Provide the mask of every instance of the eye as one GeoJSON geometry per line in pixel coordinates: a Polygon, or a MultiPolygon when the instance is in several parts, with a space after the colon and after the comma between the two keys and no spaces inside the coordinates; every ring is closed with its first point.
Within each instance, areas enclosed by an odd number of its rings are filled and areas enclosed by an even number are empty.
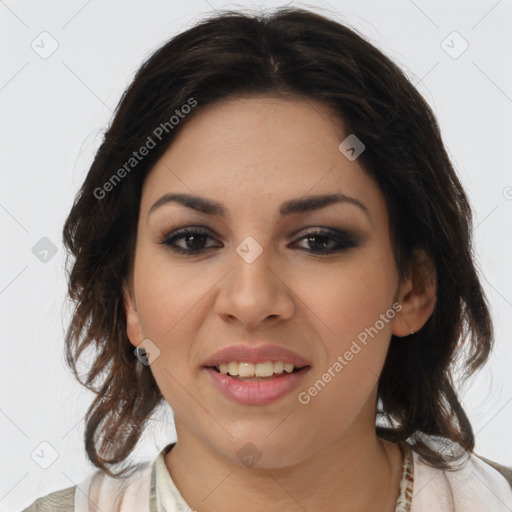
{"type": "Polygon", "coordinates": [[[174,232],[169,235],[165,236],[163,240],[159,243],[167,246],[172,250],[180,254],[192,255],[204,252],[203,242],[208,238],[214,239],[212,238],[207,231],[194,228],[184,228],[174,232]],[[183,239],[185,246],[185,248],[176,245],[176,241],[183,239]]]}
{"type": "Polygon", "coordinates": [[[313,249],[307,252],[320,255],[325,254],[329,254],[337,252],[356,246],[357,242],[353,236],[346,232],[336,230],[335,232],[327,230],[309,232],[308,234],[302,237],[291,245],[293,245],[300,241],[305,240],[313,249]],[[332,242],[335,242],[334,247],[332,246],[332,242]]]}
{"type": "MultiPolygon", "coordinates": [[[[305,251],[313,254],[324,255],[342,251],[358,245],[356,238],[348,233],[343,231],[320,230],[311,232],[289,245],[289,247],[296,246],[298,242],[305,240],[312,248],[305,251]]],[[[203,253],[207,249],[213,247],[204,245],[208,239],[215,240],[206,230],[190,227],[180,229],[165,236],[159,243],[168,247],[173,251],[180,254],[191,256],[203,253]],[[178,240],[183,242],[181,246],[177,245],[178,240]]]]}

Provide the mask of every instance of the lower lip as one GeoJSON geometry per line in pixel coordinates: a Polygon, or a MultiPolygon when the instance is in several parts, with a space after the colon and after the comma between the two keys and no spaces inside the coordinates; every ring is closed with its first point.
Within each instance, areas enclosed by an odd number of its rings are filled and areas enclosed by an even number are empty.
{"type": "Polygon", "coordinates": [[[306,374],[312,367],[305,367],[299,371],[291,373],[281,377],[277,377],[270,380],[254,381],[244,381],[235,379],[225,374],[218,372],[212,368],[205,368],[208,372],[213,380],[214,384],[223,395],[237,403],[245,405],[264,405],[280,399],[298,387],[306,374]]]}

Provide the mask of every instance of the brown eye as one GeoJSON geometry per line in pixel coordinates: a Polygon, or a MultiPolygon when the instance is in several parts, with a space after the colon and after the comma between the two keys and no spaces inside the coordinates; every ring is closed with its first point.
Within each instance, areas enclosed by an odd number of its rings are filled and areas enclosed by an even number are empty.
{"type": "MultiPolygon", "coordinates": [[[[165,236],[159,243],[168,247],[174,252],[190,256],[199,255],[216,245],[205,246],[208,240],[216,240],[207,230],[188,227],[180,229],[165,236]],[[182,245],[177,245],[179,240],[182,245]]],[[[357,240],[353,236],[346,232],[338,231],[321,230],[308,233],[289,246],[294,247],[300,241],[305,240],[310,248],[301,249],[314,254],[323,255],[339,252],[358,245],[357,240]]]]}
{"type": "Polygon", "coordinates": [[[177,253],[191,255],[198,254],[210,247],[205,247],[204,245],[208,238],[213,239],[209,233],[203,230],[184,228],[166,236],[160,243],[167,246],[177,253]],[[177,240],[182,240],[185,247],[176,245],[177,240]]]}
{"type": "Polygon", "coordinates": [[[328,254],[341,251],[358,245],[356,241],[352,236],[345,232],[337,231],[334,233],[330,231],[314,231],[316,232],[311,232],[301,238],[296,242],[294,244],[302,240],[306,240],[311,249],[309,252],[316,254],[328,254]]]}

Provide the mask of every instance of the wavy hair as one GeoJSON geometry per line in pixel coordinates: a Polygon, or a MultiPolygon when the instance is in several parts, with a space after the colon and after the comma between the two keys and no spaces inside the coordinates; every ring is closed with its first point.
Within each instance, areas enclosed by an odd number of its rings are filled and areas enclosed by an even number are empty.
{"type": "Polygon", "coordinates": [[[122,291],[131,276],[142,187],[145,177],[184,125],[207,105],[229,97],[262,95],[320,101],[327,105],[367,147],[357,160],[381,188],[388,210],[394,256],[401,279],[411,267],[415,249],[422,249],[433,259],[438,298],[433,312],[421,330],[402,341],[393,335],[378,386],[378,418],[385,418],[386,425],[375,425],[379,437],[395,442],[407,442],[434,467],[451,468],[446,455],[427,440],[437,438],[457,443],[467,452],[474,450],[474,432],[455,391],[455,363],[460,364],[464,380],[487,361],[493,341],[493,329],[486,300],[473,259],[472,214],[468,199],[448,157],[434,112],[398,66],[351,27],[308,10],[286,7],[269,12],[217,11],[167,42],[146,59],[123,94],[63,228],[64,245],[74,260],[68,272],[68,296],[76,305],[65,338],[66,361],[77,380],[97,395],[86,413],[85,440],[86,454],[94,465],[117,479],[129,472],[129,468],[113,471],[133,451],[152,413],[164,399],[149,368],[139,373],[127,333],[122,291]],[[115,183],[112,178],[150,138],[158,141],[153,149],[115,183]],[[84,383],[78,374],[77,362],[87,348],[95,353],[84,383]],[[171,128],[169,118],[193,98],[198,105],[171,128]]]}

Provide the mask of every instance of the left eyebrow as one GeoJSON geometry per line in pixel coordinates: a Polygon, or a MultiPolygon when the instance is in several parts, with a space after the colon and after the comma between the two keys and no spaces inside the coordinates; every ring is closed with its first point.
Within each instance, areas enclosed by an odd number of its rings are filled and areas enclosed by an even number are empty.
{"type": "MultiPolygon", "coordinates": [[[[359,200],[340,193],[333,194],[306,196],[307,197],[293,199],[286,201],[282,204],[279,211],[282,217],[321,209],[333,204],[340,203],[346,203],[354,205],[360,208],[371,221],[371,218],[367,207],[359,200]]],[[[175,202],[184,206],[209,215],[214,215],[222,217],[226,217],[226,210],[223,205],[215,201],[198,196],[188,194],[174,193],[166,193],[151,206],[148,213],[148,219],[150,214],[160,207],[171,202],[175,202]]]]}

